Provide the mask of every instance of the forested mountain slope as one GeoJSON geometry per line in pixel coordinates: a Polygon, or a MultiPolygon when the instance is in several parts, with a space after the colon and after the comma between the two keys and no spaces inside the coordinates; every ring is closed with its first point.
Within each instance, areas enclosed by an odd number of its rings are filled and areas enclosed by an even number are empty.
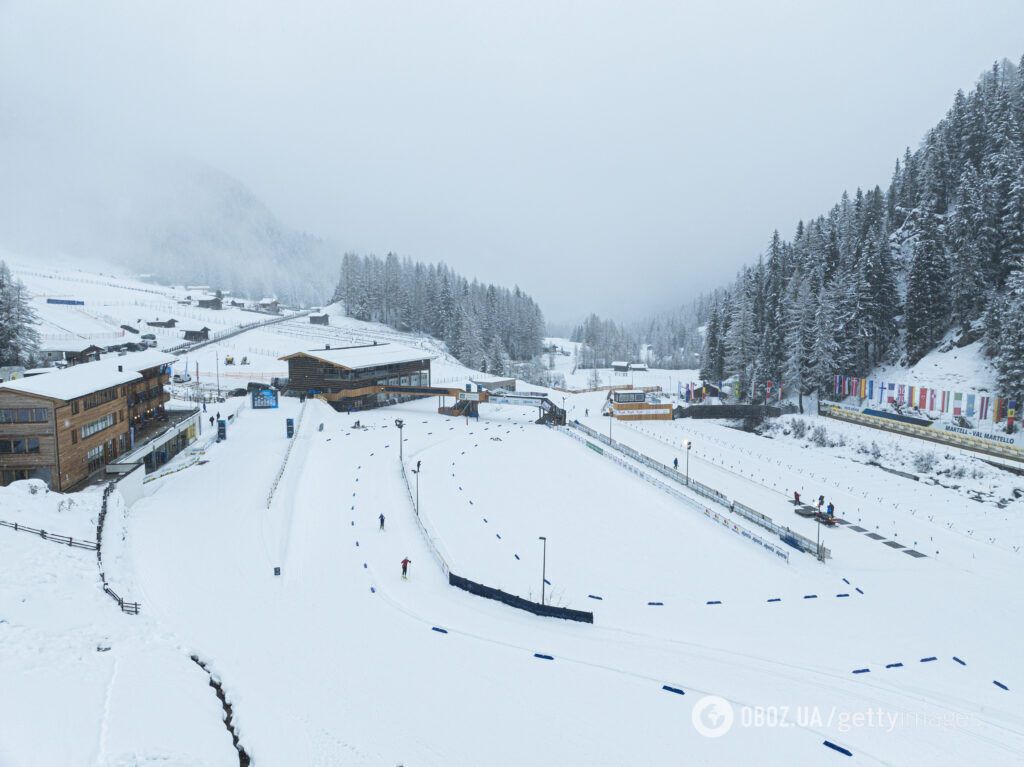
{"type": "Polygon", "coordinates": [[[847,194],[826,214],[798,223],[790,241],[775,232],[758,264],[743,269],[732,285],[715,293],[706,302],[702,373],[710,381],[738,374],[743,392],[763,393],[766,381],[783,381],[789,392],[807,392],[830,385],[834,374],[865,375],[881,363],[914,364],[950,334],[955,344],[981,339],[994,364],[1002,395],[1024,393],[1024,58],[1020,67],[1007,61],[993,66],[969,93],[958,92],[946,116],[927,134],[919,148],[898,160],[889,185],[847,194]]]}

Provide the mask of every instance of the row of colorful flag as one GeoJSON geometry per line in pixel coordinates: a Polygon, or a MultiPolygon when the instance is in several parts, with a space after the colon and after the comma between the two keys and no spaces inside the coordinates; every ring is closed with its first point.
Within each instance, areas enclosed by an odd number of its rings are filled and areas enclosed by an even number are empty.
{"type": "Polygon", "coordinates": [[[953,416],[962,416],[1000,422],[1005,418],[1011,431],[1016,416],[1017,402],[1015,398],[1005,398],[887,382],[858,377],[835,375],[834,395],[844,397],[853,396],[869,402],[887,403],[912,406],[924,411],[952,412],[953,416]]]}

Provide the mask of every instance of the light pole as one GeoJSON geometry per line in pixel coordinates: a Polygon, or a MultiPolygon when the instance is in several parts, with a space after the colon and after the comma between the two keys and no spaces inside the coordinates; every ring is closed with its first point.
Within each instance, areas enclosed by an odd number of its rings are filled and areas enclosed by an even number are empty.
{"type": "Polygon", "coordinates": [[[692,448],[692,440],[686,440],[684,444],[686,448],[686,482],[688,486],[690,484],[689,471],[689,461],[690,451],[692,448]]]}
{"type": "Polygon", "coordinates": [[[539,540],[543,541],[542,575],[542,605],[546,604],[545,603],[546,570],[546,544],[547,538],[544,536],[540,536],[539,540]]]}
{"type": "Polygon", "coordinates": [[[395,419],[395,424],[399,431],[400,435],[399,439],[400,453],[400,461],[404,467],[403,448],[403,433],[404,421],[401,419],[395,419]]]}
{"type": "Polygon", "coordinates": [[[412,470],[416,477],[416,513],[419,517],[419,478],[421,462],[422,461],[418,460],[416,465],[416,469],[412,470]]]}

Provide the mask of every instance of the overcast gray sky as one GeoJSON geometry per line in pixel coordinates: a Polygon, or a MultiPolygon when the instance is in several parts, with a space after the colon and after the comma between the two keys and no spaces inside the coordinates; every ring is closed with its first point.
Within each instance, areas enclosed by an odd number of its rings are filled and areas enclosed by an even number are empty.
{"type": "Polygon", "coordinates": [[[887,183],[896,157],[944,114],[957,88],[968,89],[991,61],[1024,53],[1024,2],[626,2],[257,2],[65,2],[0,0],[0,119],[30,125],[37,120],[69,135],[90,130],[196,157],[239,177],[288,223],[362,252],[397,251],[424,260],[444,260],[461,272],[529,290],[553,320],[575,319],[590,309],[624,318],[671,306],[730,279],[739,265],[756,259],[775,227],[788,237],[797,220],[823,213],[845,189],[887,183]]]}

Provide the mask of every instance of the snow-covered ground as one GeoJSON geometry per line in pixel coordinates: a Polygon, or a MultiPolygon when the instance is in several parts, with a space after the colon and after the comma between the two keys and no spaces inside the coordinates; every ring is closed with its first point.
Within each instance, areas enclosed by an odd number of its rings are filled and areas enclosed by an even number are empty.
{"type": "MultiPolygon", "coordinates": [[[[821,448],[781,431],[770,439],[706,420],[621,424],[598,415],[605,393],[553,394],[577,419],[665,463],[680,458],[680,470],[813,539],[818,526],[793,514],[790,494],[827,495],[840,515],[864,529],[824,529],[827,563],[792,549],[787,563],[556,429],[536,425],[534,409],[483,404],[479,421],[438,416],[434,398],[346,416],[317,401],[282,400],[279,410],[239,409],[223,443],[204,443],[201,462],[187,455],[144,485],[144,497],[128,509],[114,499],[105,537],[115,589],[142,604],[142,615],[126,617],[100,589],[95,554],[0,528],[0,765],[237,764],[217,696],[189,655],[202,657],[222,682],[242,745],[257,765],[552,765],[809,764],[1010,765],[1024,760],[1024,666],[1013,638],[1022,630],[1022,524],[1016,503],[977,502],[942,484],[914,481],[866,464],[853,444],[860,427],[828,421],[829,434],[843,434],[847,447],[821,448]],[[420,519],[456,574],[538,600],[546,565],[546,600],[595,613],[593,626],[537,616],[451,588],[417,523],[399,459],[400,448],[408,470],[419,464],[420,519]],[[902,542],[927,555],[916,559],[878,539],[902,542]],[[300,423],[293,441],[284,432],[289,416],[300,423]],[[412,560],[409,580],[401,579],[399,561],[412,560]],[[687,468],[683,439],[694,444],[687,468]],[[401,448],[395,418],[405,422],[401,448]]],[[[0,517],[93,538],[99,494],[78,493],[73,506],[19,484],[0,493],[0,517]]],[[[325,342],[297,320],[235,336],[197,358],[203,375],[219,355],[248,355],[256,372],[285,371],[277,356],[325,342]]],[[[402,338],[437,353],[434,381],[460,385],[474,374],[444,356],[433,340],[402,338]]],[[[394,331],[333,316],[329,333],[361,339],[394,331]]],[[[634,382],[674,390],[686,371],[647,371],[634,382]]],[[[972,464],[977,488],[998,477],[972,464]]],[[[1012,497],[1012,478],[993,490],[993,496],[1012,497]]]]}
{"type": "Polygon", "coordinates": [[[643,371],[617,372],[610,368],[597,368],[594,381],[594,369],[575,368],[576,360],[575,353],[580,344],[564,338],[553,337],[544,339],[545,346],[555,345],[569,354],[553,353],[544,353],[541,357],[545,367],[549,367],[552,371],[564,375],[567,388],[577,390],[591,388],[594,383],[599,387],[618,386],[650,387],[659,385],[666,396],[671,395],[675,400],[681,384],[684,388],[687,383],[700,383],[699,370],[676,370],[654,369],[643,371]]]}

